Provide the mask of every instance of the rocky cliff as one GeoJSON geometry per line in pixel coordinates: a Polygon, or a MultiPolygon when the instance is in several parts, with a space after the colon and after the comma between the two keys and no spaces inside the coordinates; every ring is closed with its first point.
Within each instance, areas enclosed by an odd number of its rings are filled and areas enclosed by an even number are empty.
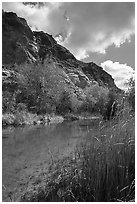
{"type": "Polygon", "coordinates": [[[78,84],[83,88],[88,82],[93,80],[98,82],[100,85],[104,85],[112,88],[116,88],[114,81],[110,75],[103,70],[103,69],[92,62],[90,63],[86,63],[78,61],[67,49],[57,43],[54,38],[50,35],[41,31],[42,32],[32,32],[27,23],[25,19],[18,17],[15,13],[9,12],[4,12],[3,10],[2,17],[2,62],[4,66],[8,64],[12,65],[16,63],[19,64],[26,62],[36,62],[39,58],[42,62],[46,58],[50,56],[54,57],[58,63],[60,63],[66,72],[67,71],[72,77],[74,72],[74,75],[78,77],[80,82],[82,82],[78,84]]]}
{"type": "Polygon", "coordinates": [[[66,48],[58,44],[52,36],[42,31],[32,31],[28,25],[25,19],[18,17],[15,13],[2,11],[2,53],[3,75],[3,90],[7,89],[11,84],[15,87],[17,83],[19,74],[12,70],[15,65],[19,67],[26,63],[31,64],[40,64],[44,67],[45,71],[47,71],[46,64],[48,60],[54,62],[54,66],[50,66],[47,73],[50,73],[50,80],[52,84],[54,82],[58,84],[60,80],[63,84],[59,87],[65,87],[65,90],[69,89],[73,96],[71,99],[73,100],[74,96],[77,98],[86,93],[88,95],[90,88],[94,86],[102,87],[107,89],[112,89],[116,91],[119,91],[114,82],[113,78],[107,73],[99,66],[92,62],[88,63],[85,63],[76,59],[66,48]]]}

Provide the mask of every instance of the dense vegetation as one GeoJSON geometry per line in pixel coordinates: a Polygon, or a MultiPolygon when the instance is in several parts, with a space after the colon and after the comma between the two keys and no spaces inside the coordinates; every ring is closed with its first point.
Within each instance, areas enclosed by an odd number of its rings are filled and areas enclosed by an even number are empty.
{"type": "Polygon", "coordinates": [[[36,181],[34,185],[28,187],[21,197],[21,201],[86,201],[134,201],[135,193],[135,148],[134,144],[135,128],[134,120],[135,104],[135,83],[132,78],[129,82],[130,87],[127,93],[119,95],[113,91],[103,87],[101,87],[97,84],[87,88],[83,92],[79,93],[71,84],[69,88],[65,85],[64,76],[59,67],[55,66],[53,62],[47,62],[44,64],[28,64],[12,67],[12,71],[16,74],[16,80],[9,85],[10,80],[3,83],[3,113],[14,116],[14,124],[19,124],[18,121],[27,120],[31,121],[34,116],[37,117],[41,114],[53,113],[56,114],[65,115],[69,113],[78,114],[85,112],[90,114],[95,113],[102,115],[104,120],[100,122],[99,127],[96,131],[92,131],[91,135],[78,147],[73,155],[52,165],[48,176],[44,174],[40,176],[39,182],[36,181]]]}
{"type": "Polygon", "coordinates": [[[90,202],[125,201],[134,201],[135,195],[135,153],[134,138],[135,134],[134,129],[134,119],[133,115],[130,115],[127,111],[123,113],[122,118],[117,119],[104,123],[100,124],[98,131],[94,132],[87,138],[86,142],[82,143],[80,147],[79,146],[74,155],[63,160],[58,162],[54,167],[52,166],[48,177],[43,173],[33,184],[28,187],[24,193],[21,198],[22,201],[43,202],[56,202],[60,201],[71,202],[90,202]]]}
{"type": "Polygon", "coordinates": [[[15,65],[11,67],[7,67],[3,72],[8,74],[10,76],[3,76],[3,101],[2,105],[4,117],[3,120],[3,124],[21,124],[25,121],[28,116],[32,117],[32,114],[40,115],[49,114],[65,115],[68,114],[79,114],[86,113],[91,114],[96,113],[102,115],[104,119],[108,119],[114,115],[117,108],[117,97],[115,92],[107,88],[99,85],[97,83],[87,87],[83,89],[75,86],[70,79],[62,69],[55,63],[53,59],[47,59],[44,63],[38,62],[31,64],[15,65]],[[17,123],[18,118],[20,118],[17,123]]]}
{"type": "Polygon", "coordinates": [[[58,162],[52,166],[49,172],[49,175],[43,173],[36,182],[28,187],[21,197],[21,201],[43,202],[63,202],[61,201],[70,202],[104,202],[135,201],[135,131],[134,102],[133,104],[135,91],[134,83],[133,83],[125,97],[120,104],[121,108],[117,112],[115,117],[107,122],[103,121],[100,122],[98,130],[92,131],[85,141],[78,146],[74,154],[58,162]]]}

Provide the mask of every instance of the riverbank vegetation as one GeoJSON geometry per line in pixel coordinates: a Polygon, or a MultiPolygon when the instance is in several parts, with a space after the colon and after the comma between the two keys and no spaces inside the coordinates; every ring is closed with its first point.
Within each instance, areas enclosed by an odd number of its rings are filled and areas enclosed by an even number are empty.
{"type": "Polygon", "coordinates": [[[135,124],[135,85],[134,80],[129,81],[130,87],[127,93],[122,92],[118,93],[105,87],[95,84],[84,89],[76,89],[73,83],[65,76],[63,71],[58,66],[54,66],[53,62],[47,62],[44,64],[37,64],[14,66],[11,71],[4,71],[10,75],[4,76],[3,91],[3,124],[10,125],[19,125],[35,123],[44,119],[46,115],[60,115],[68,119],[79,119],[75,116],[86,115],[100,115],[102,119],[97,130],[90,131],[87,137],[76,150],[73,154],[66,158],[53,164],[49,169],[49,174],[43,172],[36,181],[31,184],[28,181],[28,186],[21,196],[21,201],[49,202],[64,201],[92,202],[97,201],[101,202],[122,201],[134,201],[135,197],[135,124]]]}
{"type": "MultiPolygon", "coordinates": [[[[43,65],[39,62],[31,64],[15,65],[10,67],[3,68],[3,87],[2,97],[3,125],[17,124],[19,125],[31,123],[26,120],[28,116],[33,119],[39,117],[41,115],[59,115],[63,116],[70,115],[90,115],[97,114],[103,116],[106,120],[110,117],[115,115],[115,111],[117,108],[117,99],[120,94],[121,93],[117,94],[114,90],[111,90],[106,87],[101,86],[97,83],[87,86],[83,89],[75,85],[72,81],[59,66],[55,65],[54,59],[46,59],[43,65]],[[11,120],[16,117],[16,121],[14,124],[11,120]],[[19,115],[24,117],[20,119],[19,115]],[[21,114],[19,113],[21,108],[21,114]],[[112,109],[112,104],[113,106],[113,112],[112,109]],[[34,116],[32,117],[32,113],[34,116]],[[29,115],[26,117],[24,116],[29,115]]],[[[34,124],[35,122],[38,120],[34,120],[34,124]]]]}
{"type": "Polygon", "coordinates": [[[36,181],[29,185],[21,197],[21,201],[44,202],[98,202],[124,202],[135,201],[135,134],[134,97],[135,91],[134,86],[132,86],[120,105],[121,107],[113,119],[105,121],[101,121],[97,130],[91,131],[87,138],[81,144],[71,156],[64,159],[53,164],[49,170],[49,174],[43,172],[36,181]]]}

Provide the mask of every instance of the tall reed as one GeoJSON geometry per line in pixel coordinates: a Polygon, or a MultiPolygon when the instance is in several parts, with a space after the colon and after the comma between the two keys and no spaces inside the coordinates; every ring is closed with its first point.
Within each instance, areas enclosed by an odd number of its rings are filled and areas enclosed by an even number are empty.
{"type": "Polygon", "coordinates": [[[28,189],[21,197],[21,201],[49,201],[56,202],[60,201],[71,202],[97,202],[130,201],[134,201],[135,197],[135,138],[135,125],[134,116],[127,111],[123,111],[122,115],[110,121],[106,122],[101,121],[98,129],[91,132],[84,142],[80,145],[72,156],[58,162],[54,168],[53,172],[49,174],[48,178],[42,176],[41,184],[36,185],[28,189]]]}

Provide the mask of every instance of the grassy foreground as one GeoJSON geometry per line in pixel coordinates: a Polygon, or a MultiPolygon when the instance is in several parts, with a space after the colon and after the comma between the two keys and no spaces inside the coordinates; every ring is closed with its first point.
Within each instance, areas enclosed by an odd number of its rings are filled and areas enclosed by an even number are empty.
{"type": "Polygon", "coordinates": [[[59,202],[63,201],[68,202],[112,202],[121,201],[125,202],[130,201],[135,201],[135,137],[135,125],[134,116],[126,111],[125,111],[122,117],[116,118],[110,121],[105,122],[101,122],[97,130],[91,132],[90,136],[87,137],[85,142],[82,143],[76,150],[74,154],[69,157],[62,160],[52,166],[48,174],[44,174],[40,175],[38,180],[32,184],[28,186],[28,187],[21,197],[21,201],[32,202],[59,202]]]}

